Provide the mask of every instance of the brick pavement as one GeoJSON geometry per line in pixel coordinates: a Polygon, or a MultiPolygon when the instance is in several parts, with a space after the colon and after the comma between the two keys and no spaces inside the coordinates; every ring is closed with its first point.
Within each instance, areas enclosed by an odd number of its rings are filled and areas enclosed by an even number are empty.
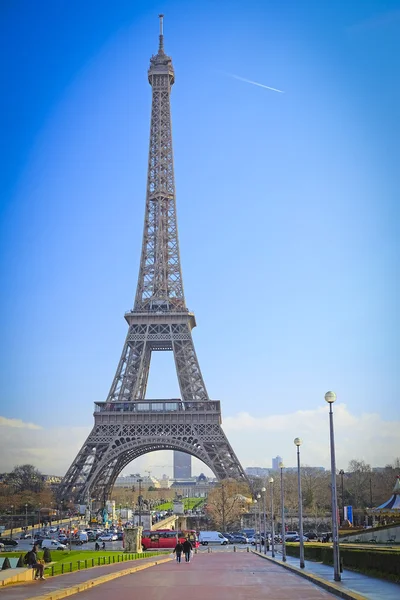
{"type": "Polygon", "coordinates": [[[175,598],[187,598],[192,600],[254,600],[267,598],[271,600],[327,600],[336,596],[268,561],[263,560],[251,553],[220,552],[222,553],[198,553],[189,564],[171,561],[143,571],[107,582],[93,590],[84,591],[79,594],[79,600],[123,600],[138,598],[149,600],[167,600],[175,598]]]}
{"type": "Polygon", "coordinates": [[[162,560],[167,557],[160,555],[147,558],[123,562],[97,567],[87,569],[53,577],[47,577],[44,581],[38,580],[20,584],[11,585],[0,589],[0,597],[9,600],[26,600],[30,598],[38,597],[58,590],[72,586],[112,573],[116,573],[125,569],[138,566],[142,564],[153,563],[158,560],[162,560]]]}

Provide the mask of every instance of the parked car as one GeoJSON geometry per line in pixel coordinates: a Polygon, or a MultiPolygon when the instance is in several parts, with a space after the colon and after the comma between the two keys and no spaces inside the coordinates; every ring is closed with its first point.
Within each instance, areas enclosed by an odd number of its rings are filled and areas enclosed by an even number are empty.
{"type": "Polygon", "coordinates": [[[245,544],[249,543],[249,541],[247,537],[243,535],[237,534],[232,534],[230,537],[230,543],[235,544],[245,544]]]}
{"type": "Polygon", "coordinates": [[[14,539],[5,537],[1,537],[3,538],[0,538],[0,542],[5,546],[16,546],[18,545],[18,541],[14,539]]]}
{"type": "Polygon", "coordinates": [[[231,543],[232,534],[226,533],[227,532],[222,532],[222,534],[228,541],[228,543],[231,543]]]}
{"type": "Polygon", "coordinates": [[[319,539],[317,538],[319,537],[318,534],[316,532],[308,532],[305,534],[309,540],[319,539]]]}
{"type": "Polygon", "coordinates": [[[57,540],[53,539],[46,539],[42,541],[41,548],[43,549],[47,548],[53,550],[64,550],[68,547],[57,540]]]}
{"type": "Polygon", "coordinates": [[[118,538],[116,534],[101,534],[103,535],[99,536],[98,541],[105,542],[109,542],[116,541],[118,538]]]}
{"type": "MultiPolygon", "coordinates": [[[[286,536],[286,542],[300,542],[300,536],[296,535],[298,536],[286,536]]],[[[309,541],[307,537],[305,536],[303,536],[303,542],[307,542],[309,541]]]]}

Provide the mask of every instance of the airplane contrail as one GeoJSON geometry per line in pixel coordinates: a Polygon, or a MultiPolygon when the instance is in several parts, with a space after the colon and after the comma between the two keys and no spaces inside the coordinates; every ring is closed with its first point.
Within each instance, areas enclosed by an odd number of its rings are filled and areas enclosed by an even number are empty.
{"type": "Polygon", "coordinates": [[[250,84],[273,91],[280,93],[285,93],[284,91],[268,86],[265,85],[258,82],[253,81],[233,74],[227,73],[225,74],[228,76],[234,78],[241,81],[246,82],[250,84]]]}

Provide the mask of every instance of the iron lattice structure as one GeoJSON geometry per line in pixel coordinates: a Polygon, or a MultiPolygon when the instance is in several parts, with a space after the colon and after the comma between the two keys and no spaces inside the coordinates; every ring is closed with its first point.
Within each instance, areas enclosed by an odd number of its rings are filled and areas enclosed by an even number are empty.
{"type": "Polygon", "coordinates": [[[117,476],[128,463],[141,455],[155,450],[166,449],[186,452],[200,459],[221,479],[227,478],[246,479],[244,472],[221,427],[221,414],[220,403],[209,399],[196,354],[191,333],[196,324],[194,314],[188,311],[185,301],[180,259],[176,209],[170,102],[171,88],[174,82],[174,71],[171,58],[165,54],[161,15],[158,53],[151,58],[148,77],[152,90],[152,102],[146,204],[141,256],[137,288],[133,310],[125,314],[129,328],[115,376],[106,401],[95,403],[95,426],[65,476],[59,490],[60,497],[71,497],[77,502],[86,503],[91,497],[102,501],[108,498],[117,476]],[[173,351],[182,400],[145,400],[152,351],[173,351]]]}

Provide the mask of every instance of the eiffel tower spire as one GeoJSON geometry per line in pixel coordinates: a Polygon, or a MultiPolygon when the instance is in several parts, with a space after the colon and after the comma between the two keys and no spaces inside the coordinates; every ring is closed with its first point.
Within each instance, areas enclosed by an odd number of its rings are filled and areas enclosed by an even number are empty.
{"type": "Polygon", "coordinates": [[[125,466],[140,455],[156,450],[167,449],[195,456],[205,463],[220,480],[229,477],[246,480],[244,472],[221,427],[220,403],[209,399],[196,354],[191,333],[196,324],[194,314],[187,310],[184,295],[180,259],[176,210],[170,96],[175,77],[171,58],[164,53],[163,15],[160,16],[159,52],[151,57],[148,78],[152,91],[150,138],[144,228],[137,289],[133,309],[124,315],[129,327],[119,363],[106,402],[95,402],[95,426],[65,476],[59,490],[60,497],[72,497],[82,503],[93,497],[105,499],[109,497],[116,478],[125,466]],[[173,351],[182,400],[145,400],[151,357],[153,351],[173,351]]]}

